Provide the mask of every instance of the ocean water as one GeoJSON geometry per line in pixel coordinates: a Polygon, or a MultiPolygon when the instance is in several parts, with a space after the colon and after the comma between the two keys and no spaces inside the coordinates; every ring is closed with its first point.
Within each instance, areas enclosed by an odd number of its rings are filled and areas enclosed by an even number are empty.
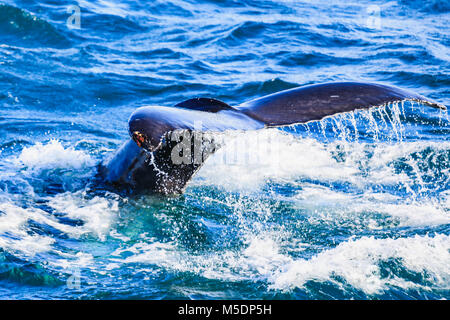
{"type": "Polygon", "coordinates": [[[0,299],[436,299],[450,299],[450,124],[447,112],[411,103],[391,105],[371,111],[336,116],[319,122],[257,132],[226,134],[227,144],[206,162],[182,196],[172,197],[127,193],[102,186],[94,180],[97,165],[128,139],[127,120],[133,109],[145,105],[171,106],[186,99],[199,96],[214,97],[232,105],[295,86],[331,81],[376,81],[416,91],[450,107],[450,6],[447,0],[413,1],[190,0],[144,1],[99,1],[9,0],[0,2],[0,299]]]}

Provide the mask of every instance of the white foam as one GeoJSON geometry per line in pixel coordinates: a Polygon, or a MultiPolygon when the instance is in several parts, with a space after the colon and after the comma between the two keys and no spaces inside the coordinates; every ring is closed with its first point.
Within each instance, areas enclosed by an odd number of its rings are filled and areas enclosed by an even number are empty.
{"type": "Polygon", "coordinates": [[[378,294],[389,287],[396,286],[404,289],[422,287],[427,289],[431,286],[438,289],[445,288],[450,281],[450,237],[445,235],[427,236],[417,236],[409,238],[389,239],[376,239],[372,237],[365,237],[358,239],[351,239],[331,249],[325,250],[309,259],[296,259],[283,253],[276,241],[263,235],[252,238],[241,252],[226,251],[201,255],[194,255],[178,248],[175,243],[140,243],[124,251],[134,252],[133,255],[123,260],[115,259],[115,268],[118,261],[122,263],[137,263],[156,265],[165,269],[194,273],[207,278],[228,281],[266,281],[271,289],[285,291],[304,287],[308,281],[332,282],[341,287],[346,284],[370,295],[378,294]],[[406,271],[421,274],[425,283],[417,283],[400,277],[391,271],[388,276],[382,276],[380,263],[394,261],[401,264],[406,271]]]}
{"type": "Polygon", "coordinates": [[[332,181],[350,178],[358,172],[356,168],[342,164],[338,164],[327,149],[327,146],[311,138],[302,139],[284,133],[278,130],[264,130],[255,132],[248,132],[237,138],[231,137],[226,140],[227,144],[222,148],[209,160],[205,164],[199,172],[198,177],[195,181],[206,181],[202,183],[216,185],[231,190],[257,190],[269,180],[284,182],[295,181],[302,177],[332,181]]]}
{"type": "MultiPolygon", "coordinates": [[[[415,152],[419,152],[429,148],[436,152],[450,149],[450,142],[415,141],[394,143],[390,142],[382,142],[372,143],[339,141],[331,143],[326,143],[310,138],[303,138],[293,135],[289,135],[275,129],[252,132],[248,132],[237,137],[229,136],[225,139],[226,144],[214,155],[207,161],[193,181],[194,184],[213,185],[221,187],[227,190],[248,191],[259,191],[269,180],[284,183],[299,184],[299,179],[306,180],[319,180],[323,182],[341,182],[353,184],[355,187],[363,189],[372,185],[412,185],[415,181],[404,173],[396,171],[393,165],[394,161],[404,158],[408,159],[408,163],[416,168],[418,160],[413,160],[410,155],[415,152]]],[[[416,179],[420,179],[421,173],[417,172],[416,179]]]]}
{"type": "Polygon", "coordinates": [[[450,252],[450,237],[445,235],[436,235],[435,237],[423,236],[417,236],[410,238],[388,239],[376,239],[372,237],[367,237],[342,243],[335,248],[323,252],[308,260],[302,259],[294,260],[280,268],[278,272],[271,275],[270,280],[272,288],[286,290],[296,287],[303,287],[309,280],[337,282],[336,277],[342,277],[346,283],[369,294],[379,293],[389,286],[395,286],[405,288],[411,288],[424,286],[401,278],[391,272],[388,277],[382,277],[379,263],[394,259],[398,260],[404,268],[412,272],[419,273],[436,288],[445,288],[450,280],[450,252]]]}
{"type": "Polygon", "coordinates": [[[42,220],[39,216],[39,214],[35,214],[33,211],[24,209],[7,202],[0,203],[0,211],[4,213],[0,217],[0,247],[5,250],[27,256],[33,256],[38,253],[51,250],[51,246],[55,241],[52,237],[35,234],[29,234],[27,231],[27,222],[31,219],[38,221],[42,220]]]}
{"type": "Polygon", "coordinates": [[[399,226],[412,226],[416,227],[421,226],[433,226],[450,223],[450,215],[439,203],[428,201],[424,203],[417,202],[407,203],[402,203],[400,199],[398,203],[392,203],[372,202],[358,203],[348,211],[354,212],[361,211],[370,211],[385,214],[399,219],[399,226]]]}
{"type": "MultiPolygon", "coordinates": [[[[48,205],[60,213],[64,213],[69,218],[82,220],[84,224],[75,226],[59,222],[52,214],[37,208],[22,208],[8,201],[0,203],[0,210],[3,214],[0,215],[0,247],[6,250],[27,256],[33,256],[38,253],[45,252],[54,251],[63,258],[67,258],[74,262],[77,259],[81,261],[77,255],[74,259],[73,254],[68,255],[62,252],[56,252],[52,245],[56,240],[50,236],[46,236],[27,232],[29,229],[29,222],[33,221],[40,224],[49,226],[73,238],[79,238],[84,235],[90,234],[98,238],[103,241],[109,233],[111,229],[111,225],[117,215],[118,209],[118,202],[113,197],[107,198],[95,197],[87,200],[82,192],[61,194],[49,199],[48,205]]],[[[58,262],[51,262],[56,265],[64,265],[64,259],[58,262]]],[[[82,262],[77,262],[78,266],[82,262]]]]}
{"type": "Polygon", "coordinates": [[[83,151],[75,149],[71,147],[66,148],[57,140],[52,140],[46,144],[38,143],[32,146],[24,148],[19,156],[14,161],[16,165],[23,166],[32,171],[39,171],[47,169],[69,168],[74,169],[80,169],[93,166],[95,162],[88,154],[83,151]]]}
{"type": "Polygon", "coordinates": [[[48,205],[59,212],[66,214],[68,218],[81,220],[85,223],[82,227],[78,227],[82,234],[89,233],[99,237],[103,242],[111,230],[111,225],[118,215],[118,200],[116,196],[108,193],[105,198],[97,196],[90,199],[86,198],[84,192],[80,191],[75,193],[68,192],[61,194],[59,194],[49,200],[48,205]]]}
{"type": "Polygon", "coordinates": [[[70,252],[70,254],[58,251],[57,254],[61,257],[56,260],[49,261],[49,265],[50,264],[55,267],[59,267],[68,271],[76,271],[81,267],[93,269],[92,266],[94,263],[94,256],[91,254],[79,251],[74,254],[70,252]]]}
{"type": "Polygon", "coordinates": [[[0,237],[0,247],[5,250],[27,256],[28,257],[33,256],[41,252],[46,252],[51,250],[51,245],[56,241],[50,237],[35,235],[31,236],[21,232],[19,233],[15,233],[15,236],[20,236],[20,239],[8,239],[5,237],[0,237]]]}
{"type": "MultiPolygon", "coordinates": [[[[407,199],[387,193],[380,192],[376,193],[372,192],[366,192],[362,194],[356,194],[337,191],[331,188],[320,185],[309,184],[305,184],[299,192],[293,197],[295,207],[299,209],[306,209],[319,223],[325,220],[333,220],[337,222],[343,219],[350,222],[354,220],[361,222],[360,217],[366,213],[372,213],[381,214],[390,217],[395,218],[395,226],[433,226],[450,223],[450,214],[444,204],[435,199],[428,199],[425,201],[418,201],[407,199]]],[[[379,223],[386,224],[386,219],[382,219],[378,217],[366,222],[372,224],[367,227],[374,228],[379,228],[379,223]]]]}

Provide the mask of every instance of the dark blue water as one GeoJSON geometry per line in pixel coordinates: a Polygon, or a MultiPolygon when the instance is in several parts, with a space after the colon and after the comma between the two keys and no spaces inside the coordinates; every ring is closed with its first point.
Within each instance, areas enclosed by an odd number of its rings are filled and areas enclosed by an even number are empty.
{"type": "Polygon", "coordinates": [[[0,7],[0,299],[145,299],[202,298],[365,299],[450,299],[450,126],[447,113],[411,103],[387,106],[378,110],[334,117],[317,123],[228,137],[231,142],[206,163],[181,197],[166,197],[124,194],[115,190],[104,190],[92,180],[98,163],[107,157],[127,138],[127,119],[134,109],[146,104],[170,106],[193,96],[215,97],[232,105],[260,96],[299,85],[344,80],[377,81],[413,90],[450,106],[450,6],[448,1],[333,1],[267,0],[87,1],[3,1],[0,7]]]}

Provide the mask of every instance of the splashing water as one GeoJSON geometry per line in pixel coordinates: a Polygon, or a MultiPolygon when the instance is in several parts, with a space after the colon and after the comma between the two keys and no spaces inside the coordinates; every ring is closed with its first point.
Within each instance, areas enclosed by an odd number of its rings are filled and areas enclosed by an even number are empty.
{"type": "Polygon", "coordinates": [[[208,292],[208,296],[225,298],[242,289],[240,283],[250,292],[252,286],[265,288],[267,297],[291,295],[314,298],[343,297],[398,297],[393,288],[411,297],[420,297],[423,291],[446,296],[449,281],[450,243],[447,232],[435,232],[450,225],[448,181],[449,143],[434,133],[431,140],[426,138],[430,120],[439,121],[443,135],[449,123],[443,114],[435,114],[423,107],[402,106],[403,112],[395,105],[372,111],[363,111],[302,125],[243,133],[225,133],[223,147],[205,164],[182,197],[165,199],[149,196],[127,196],[99,190],[86,177],[96,169],[93,156],[54,140],[23,148],[20,154],[9,159],[10,175],[23,179],[15,188],[2,191],[5,201],[0,204],[0,243],[4,263],[3,281],[19,281],[11,259],[31,262],[35,270],[24,285],[53,285],[58,294],[67,294],[68,289],[61,284],[75,270],[81,270],[83,286],[97,286],[100,279],[114,287],[114,292],[125,290],[112,284],[115,278],[133,274],[141,282],[159,286],[167,276],[189,275],[201,284],[187,283],[175,296],[191,295],[190,290],[208,292]],[[59,193],[40,192],[36,180],[43,180],[48,184],[64,184],[59,193]],[[84,170],[87,187],[72,187],[84,170]],[[222,282],[231,284],[230,293],[220,292],[219,287],[222,282]],[[63,181],[54,174],[62,170],[68,173],[63,181]],[[18,193],[28,188],[38,191],[32,194],[18,193]],[[329,288],[329,294],[323,294],[323,287],[329,288]],[[414,115],[415,122],[406,121],[414,115]]]}
{"type": "Polygon", "coordinates": [[[331,5],[324,1],[322,9],[308,2],[245,1],[245,6],[204,0],[195,4],[182,0],[143,5],[126,1],[119,6],[113,1],[91,2],[80,1],[82,30],[67,29],[65,11],[53,3],[17,1],[0,6],[0,58],[0,160],[0,298],[149,299],[189,298],[400,299],[450,299],[450,165],[449,114],[409,101],[327,118],[320,121],[277,129],[212,135],[223,145],[203,166],[181,197],[135,195],[108,188],[95,181],[96,166],[128,138],[125,121],[134,108],[147,104],[171,105],[194,96],[212,96],[233,104],[301,84],[348,79],[346,75],[408,87],[448,105],[448,78],[442,71],[449,63],[445,36],[449,24],[435,25],[436,21],[445,21],[445,5],[437,0],[417,11],[413,4],[391,1],[382,4],[382,30],[368,29],[361,14],[365,4],[333,4],[334,17],[327,17],[331,5]],[[69,285],[75,275],[80,285],[69,285]]]}

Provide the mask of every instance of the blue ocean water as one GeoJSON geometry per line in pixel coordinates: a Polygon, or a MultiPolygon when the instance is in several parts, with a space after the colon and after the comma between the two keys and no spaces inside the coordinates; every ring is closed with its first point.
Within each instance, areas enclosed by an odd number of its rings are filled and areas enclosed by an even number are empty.
{"type": "Polygon", "coordinates": [[[127,120],[133,109],[145,105],[171,105],[196,96],[213,97],[234,105],[260,96],[296,86],[329,81],[375,81],[406,88],[450,106],[450,6],[447,0],[414,1],[190,0],[147,1],[115,0],[91,1],[17,0],[0,2],[0,299],[435,299],[450,298],[450,125],[447,113],[409,102],[371,111],[337,116],[316,123],[229,136],[229,143],[206,163],[181,197],[126,194],[94,184],[95,168],[128,138],[127,120]]]}

